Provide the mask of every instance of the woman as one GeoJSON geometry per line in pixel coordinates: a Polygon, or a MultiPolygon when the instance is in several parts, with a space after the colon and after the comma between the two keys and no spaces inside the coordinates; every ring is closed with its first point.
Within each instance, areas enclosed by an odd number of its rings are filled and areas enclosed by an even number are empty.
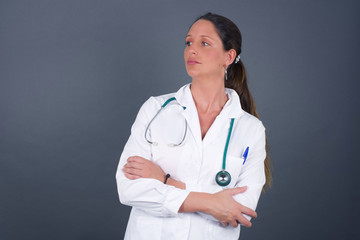
{"type": "Polygon", "coordinates": [[[240,59],[241,47],[241,35],[236,25],[226,18],[215,14],[208,13],[196,20],[188,31],[184,56],[187,73],[192,79],[191,83],[184,86],[175,93],[150,98],[141,108],[131,130],[131,135],[122,153],[116,176],[121,204],[133,206],[124,239],[238,239],[241,225],[251,228],[250,217],[257,217],[255,210],[260,194],[265,183],[270,184],[269,162],[266,151],[265,127],[258,118],[253,100],[247,86],[244,67],[240,59]]]}

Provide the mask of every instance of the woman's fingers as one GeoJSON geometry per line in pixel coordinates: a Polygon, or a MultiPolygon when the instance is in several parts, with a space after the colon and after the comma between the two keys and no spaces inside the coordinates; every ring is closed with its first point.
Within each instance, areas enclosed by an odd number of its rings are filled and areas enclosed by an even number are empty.
{"type": "Polygon", "coordinates": [[[234,228],[238,226],[238,221],[237,220],[233,220],[229,223],[233,226],[231,227],[235,227],[234,228]]]}
{"type": "Polygon", "coordinates": [[[232,196],[245,192],[247,188],[247,186],[241,186],[243,187],[238,187],[231,189],[228,190],[230,191],[232,196]]]}
{"type": "Polygon", "coordinates": [[[256,218],[257,218],[257,213],[253,210],[247,207],[243,206],[241,208],[241,212],[251,217],[256,218]]]}
{"type": "Polygon", "coordinates": [[[123,166],[123,171],[128,173],[129,174],[135,175],[141,178],[151,178],[156,179],[160,181],[164,181],[164,176],[166,175],[160,167],[151,161],[141,157],[137,156],[132,156],[127,159],[127,163],[123,166]]]}
{"type": "Polygon", "coordinates": [[[143,165],[147,160],[143,158],[136,156],[132,156],[127,159],[127,163],[124,166],[122,170],[123,170],[125,177],[126,177],[131,180],[139,179],[139,178],[143,177],[142,175],[143,165]]]}
{"type": "Polygon", "coordinates": [[[127,159],[128,164],[130,162],[135,162],[140,164],[144,164],[146,161],[150,161],[146,159],[138,156],[132,156],[127,159]]]}
{"type": "Polygon", "coordinates": [[[225,227],[229,226],[228,225],[228,223],[227,222],[223,222],[222,220],[221,224],[225,227]]]}
{"type": "Polygon", "coordinates": [[[135,175],[124,172],[125,177],[131,180],[139,179],[140,177],[135,175]]]}
{"type": "Polygon", "coordinates": [[[143,164],[135,162],[129,162],[125,164],[124,167],[131,168],[139,169],[143,169],[143,164]]]}
{"type": "Polygon", "coordinates": [[[123,172],[128,174],[135,175],[141,177],[142,171],[140,168],[138,168],[128,165],[130,164],[125,164],[122,170],[123,170],[123,172]]]}
{"type": "Polygon", "coordinates": [[[242,212],[237,212],[236,214],[231,217],[227,218],[229,219],[225,221],[221,221],[221,222],[224,226],[228,226],[228,224],[231,224],[231,226],[236,227],[239,225],[237,224],[241,224],[246,227],[249,228],[252,226],[251,222],[240,213],[242,212]]]}
{"type": "Polygon", "coordinates": [[[250,228],[252,225],[250,221],[246,218],[244,217],[242,213],[238,213],[235,218],[236,218],[236,221],[240,224],[248,228],[250,228]]]}
{"type": "Polygon", "coordinates": [[[229,224],[234,227],[237,227],[239,223],[246,227],[251,227],[252,225],[250,221],[244,216],[247,215],[256,219],[257,213],[253,210],[241,204],[234,200],[233,195],[240,194],[246,191],[247,187],[243,186],[244,187],[239,187],[231,189],[227,189],[214,194],[214,202],[213,200],[214,206],[210,209],[213,209],[209,213],[219,220],[224,226],[228,226],[225,224],[229,224]]]}

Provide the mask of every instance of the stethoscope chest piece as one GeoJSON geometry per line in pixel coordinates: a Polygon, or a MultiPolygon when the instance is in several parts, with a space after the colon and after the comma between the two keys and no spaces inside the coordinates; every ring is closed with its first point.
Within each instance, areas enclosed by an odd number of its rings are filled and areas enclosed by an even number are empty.
{"type": "Polygon", "coordinates": [[[231,176],[227,171],[223,170],[221,171],[219,171],[216,175],[215,180],[218,185],[223,186],[227,186],[231,181],[231,176]]]}

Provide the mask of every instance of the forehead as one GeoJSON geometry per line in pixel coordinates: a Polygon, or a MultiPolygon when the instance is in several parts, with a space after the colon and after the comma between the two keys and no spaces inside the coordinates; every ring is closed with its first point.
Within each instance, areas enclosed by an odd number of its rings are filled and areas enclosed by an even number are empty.
{"type": "Polygon", "coordinates": [[[194,36],[204,35],[207,36],[214,38],[218,38],[220,41],[220,37],[219,37],[215,27],[211,22],[206,20],[200,19],[193,24],[189,30],[187,35],[194,36]]]}

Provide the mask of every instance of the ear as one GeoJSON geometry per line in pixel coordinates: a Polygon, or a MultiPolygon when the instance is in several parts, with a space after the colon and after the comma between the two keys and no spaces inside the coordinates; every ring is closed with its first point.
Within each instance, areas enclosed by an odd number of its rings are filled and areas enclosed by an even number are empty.
{"type": "Polygon", "coordinates": [[[229,51],[225,52],[226,56],[225,54],[226,62],[226,66],[228,66],[232,63],[233,63],[236,57],[236,50],[234,49],[230,49],[229,51]]]}

